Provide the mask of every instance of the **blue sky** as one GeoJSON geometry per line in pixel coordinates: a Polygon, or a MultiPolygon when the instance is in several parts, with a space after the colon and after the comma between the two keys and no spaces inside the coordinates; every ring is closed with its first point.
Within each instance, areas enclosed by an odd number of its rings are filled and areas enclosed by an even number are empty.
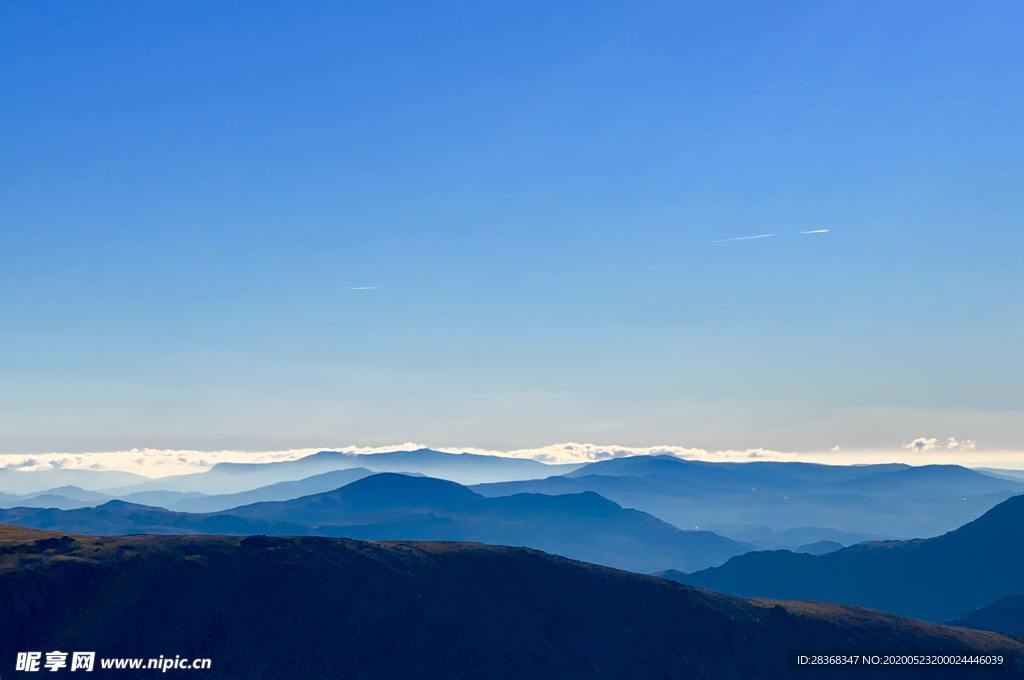
{"type": "Polygon", "coordinates": [[[917,436],[972,438],[980,448],[1023,449],[1024,137],[1024,44],[1018,39],[1024,8],[1018,3],[414,3],[32,3],[5,3],[0,14],[0,452],[89,451],[137,447],[264,448],[402,442],[513,448],[569,441],[802,450],[896,446],[917,436]],[[714,243],[722,239],[768,233],[772,238],[714,243]]]}

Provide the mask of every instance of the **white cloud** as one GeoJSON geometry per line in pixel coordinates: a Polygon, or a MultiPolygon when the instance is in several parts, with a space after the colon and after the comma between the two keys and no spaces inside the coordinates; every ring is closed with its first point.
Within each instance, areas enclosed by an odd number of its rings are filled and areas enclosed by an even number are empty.
{"type": "Polygon", "coordinates": [[[948,437],[946,444],[946,448],[950,450],[968,451],[972,451],[976,450],[977,446],[975,441],[970,439],[963,439],[961,440],[954,437],[948,437]]]}
{"type": "Polygon", "coordinates": [[[403,443],[382,447],[363,447],[355,446],[299,448],[273,451],[220,450],[206,451],[183,449],[156,449],[148,448],[74,454],[60,453],[41,453],[28,455],[0,454],[0,469],[27,471],[49,470],[61,468],[70,469],[119,470],[149,476],[162,476],[203,471],[218,463],[228,462],[247,463],[263,463],[297,459],[327,449],[352,453],[370,453],[400,450],[411,450],[424,447],[416,443],[403,443]]]}
{"type": "Polygon", "coordinates": [[[540,447],[509,450],[505,451],[470,447],[462,448],[442,448],[438,450],[510,456],[520,458],[529,458],[548,463],[572,463],[591,462],[635,455],[670,455],[684,458],[714,460],[742,460],[754,457],[763,457],[776,456],[784,458],[794,455],[790,453],[761,449],[726,450],[712,451],[706,449],[672,445],[635,446],[607,445],[573,442],[568,442],[540,447]]]}
{"type": "Polygon", "coordinates": [[[904,444],[901,448],[917,452],[926,452],[944,449],[951,451],[973,451],[977,450],[977,444],[974,440],[965,438],[961,439],[951,436],[943,443],[939,437],[918,437],[904,444]]]}
{"type": "Polygon", "coordinates": [[[431,446],[411,441],[392,445],[372,447],[352,446],[327,446],[270,451],[251,451],[231,450],[209,451],[166,449],[135,449],[107,452],[93,452],[71,455],[64,453],[44,453],[28,455],[0,455],[0,468],[7,467],[26,471],[54,469],[60,467],[83,469],[87,468],[127,471],[150,476],[161,476],[201,471],[223,462],[263,463],[297,459],[324,450],[361,454],[427,448],[454,453],[472,453],[532,459],[547,463],[585,463],[636,455],[669,455],[691,459],[726,461],[741,461],[755,459],[793,460],[798,454],[759,448],[735,450],[712,450],[674,445],[632,446],[569,442],[532,448],[501,450],[467,446],[431,446]]]}
{"type": "Polygon", "coordinates": [[[133,449],[120,451],[73,453],[0,454],[0,469],[22,471],[66,469],[121,470],[154,477],[202,471],[222,462],[263,463],[297,459],[322,450],[331,450],[359,454],[427,448],[454,453],[474,453],[532,459],[548,463],[584,463],[636,455],[669,455],[687,459],[724,462],[773,461],[797,461],[836,464],[903,462],[913,464],[948,463],[980,466],[1024,468],[1024,451],[979,451],[975,440],[957,438],[919,437],[898,447],[870,449],[831,448],[818,451],[785,451],[766,448],[729,449],[718,450],[665,444],[645,446],[609,445],[569,442],[530,448],[503,450],[466,446],[440,446],[409,442],[383,446],[326,446],[269,451],[222,450],[212,451],[165,449],[133,449]]]}
{"type": "Polygon", "coordinates": [[[934,437],[919,437],[904,444],[903,448],[908,450],[920,452],[933,450],[937,448],[939,440],[934,437]]]}

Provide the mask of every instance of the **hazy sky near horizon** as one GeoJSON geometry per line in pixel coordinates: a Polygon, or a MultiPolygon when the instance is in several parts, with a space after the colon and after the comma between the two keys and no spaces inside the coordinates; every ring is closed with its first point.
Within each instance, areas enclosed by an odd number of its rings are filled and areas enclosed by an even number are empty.
{"type": "Polygon", "coordinates": [[[620,3],[73,3],[31,2],[0,8],[0,453],[157,449],[291,449],[337,442],[369,447],[405,441],[506,450],[570,441],[792,451],[898,448],[917,437],[976,441],[960,452],[1024,450],[1024,233],[1024,43],[1019,38],[1024,6],[1016,2],[620,3]]]}

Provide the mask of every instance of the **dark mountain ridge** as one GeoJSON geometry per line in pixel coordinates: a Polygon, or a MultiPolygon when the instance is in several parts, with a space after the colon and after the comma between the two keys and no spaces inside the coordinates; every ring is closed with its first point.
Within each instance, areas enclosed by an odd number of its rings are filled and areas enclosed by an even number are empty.
{"type": "MultiPolygon", "coordinates": [[[[172,651],[191,658],[210,657],[214,664],[202,677],[259,680],[309,680],[334,677],[429,679],[610,678],[686,678],[690,680],[780,679],[793,677],[792,652],[890,650],[927,653],[957,652],[1010,654],[1024,651],[1024,643],[997,634],[946,627],[853,608],[816,603],[749,601],[702,591],[663,580],[580,563],[531,550],[456,543],[370,543],[326,538],[194,537],[59,538],[0,526],[0,589],[0,610],[9,629],[0,639],[0,658],[28,649],[97,649],[103,656],[154,657],[172,651]]],[[[928,669],[896,668],[890,678],[962,677],[960,671],[937,667],[928,669]]],[[[848,669],[824,668],[814,678],[850,678],[848,669]]],[[[1010,677],[1006,673],[973,667],[971,677],[1010,677]]]]}

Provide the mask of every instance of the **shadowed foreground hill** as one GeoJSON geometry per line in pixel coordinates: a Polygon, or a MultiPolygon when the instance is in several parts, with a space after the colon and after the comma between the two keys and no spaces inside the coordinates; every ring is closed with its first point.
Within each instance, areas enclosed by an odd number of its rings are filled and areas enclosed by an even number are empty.
{"type": "MultiPolygon", "coordinates": [[[[201,672],[203,678],[291,679],[322,678],[716,678],[793,678],[788,650],[1021,652],[1023,643],[996,634],[939,626],[858,609],[824,604],[753,602],[710,593],[665,580],[580,563],[530,550],[455,543],[371,543],[329,538],[203,537],[39,538],[38,532],[26,532],[25,543],[0,545],[0,611],[5,633],[0,638],[0,658],[6,663],[20,650],[96,650],[100,656],[156,657],[162,654],[213,658],[213,670],[201,672]]],[[[903,670],[883,677],[962,677],[962,671],[949,673],[903,670]]],[[[800,673],[812,678],[869,676],[844,670],[800,673]]],[[[970,677],[1013,677],[1014,673],[972,669],[970,677]]]]}

